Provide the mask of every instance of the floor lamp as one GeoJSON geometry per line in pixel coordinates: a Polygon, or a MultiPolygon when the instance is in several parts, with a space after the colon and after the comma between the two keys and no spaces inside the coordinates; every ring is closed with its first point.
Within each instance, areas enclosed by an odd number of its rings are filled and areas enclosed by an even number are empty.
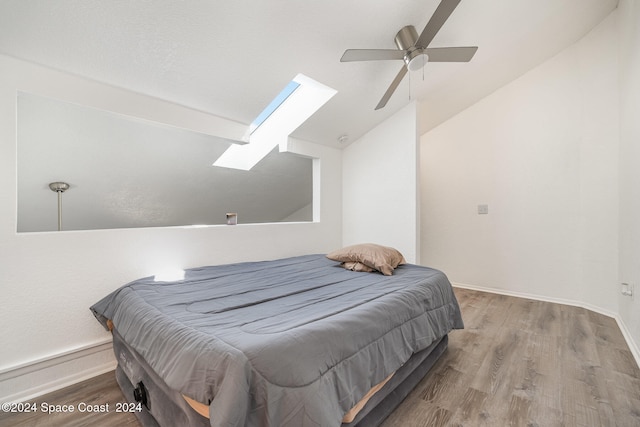
{"type": "Polygon", "coordinates": [[[58,231],[62,231],[62,193],[69,189],[69,184],[64,182],[53,182],[49,184],[49,188],[53,191],[57,193],[58,201],[58,231]]]}

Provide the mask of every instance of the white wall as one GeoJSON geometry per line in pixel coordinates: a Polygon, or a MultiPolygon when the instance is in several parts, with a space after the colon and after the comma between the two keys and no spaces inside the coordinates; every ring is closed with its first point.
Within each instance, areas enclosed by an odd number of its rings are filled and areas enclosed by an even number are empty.
{"type": "Polygon", "coordinates": [[[183,268],[248,260],[270,259],[301,254],[327,252],[341,245],[341,154],[339,150],[298,141],[302,154],[320,156],[321,171],[314,170],[315,186],[319,188],[320,207],[314,204],[314,218],[320,218],[320,222],[311,223],[220,226],[205,228],[158,228],[16,234],[16,95],[19,90],[108,110],[236,139],[242,136],[245,126],[162,101],[69,75],[0,55],[0,178],[4,184],[0,187],[0,322],[0,400],[5,401],[8,396],[22,397],[64,384],[66,380],[79,380],[111,365],[110,349],[102,345],[110,338],[89,312],[89,306],[122,284],[137,278],[154,274],[159,268],[170,265],[183,268]],[[88,359],[83,366],[78,362],[68,363],[69,355],[81,354],[88,359]]]}
{"type": "Polygon", "coordinates": [[[413,101],[407,106],[357,140],[343,150],[343,245],[371,242],[394,247],[403,253],[408,262],[416,263],[419,258],[419,239],[417,173],[417,160],[418,150],[416,105],[413,101]]]}
{"type": "Polygon", "coordinates": [[[640,3],[636,0],[620,0],[618,17],[620,30],[619,55],[620,107],[620,229],[620,244],[619,248],[620,260],[620,281],[629,283],[635,286],[635,295],[633,299],[619,295],[620,315],[639,349],[640,349],[640,122],[639,118],[640,112],[640,3]]]}
{"type": "Polygon", "coordinates": [[[617,28],[615,12],[577,43],[421,137],[422,231],[422,263],[444,270],[454,282],[502,291],[580,303],[614,315],[618,309],[618,145],[617,28]],[[489,215],[477,215],[477,204],[488,204],[489,215]]]}

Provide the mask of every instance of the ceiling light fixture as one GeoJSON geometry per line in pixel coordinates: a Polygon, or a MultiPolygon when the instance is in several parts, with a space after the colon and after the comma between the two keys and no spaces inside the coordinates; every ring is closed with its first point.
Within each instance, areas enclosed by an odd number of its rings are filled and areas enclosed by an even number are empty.
{"type": "Polygon", "coordinates": [[[403,58],[405,63],[410,71],[417,71],[424,67],[429,60],[429,56],[425,53],[423,49],[417,49],[408,52],[403,58]]]}

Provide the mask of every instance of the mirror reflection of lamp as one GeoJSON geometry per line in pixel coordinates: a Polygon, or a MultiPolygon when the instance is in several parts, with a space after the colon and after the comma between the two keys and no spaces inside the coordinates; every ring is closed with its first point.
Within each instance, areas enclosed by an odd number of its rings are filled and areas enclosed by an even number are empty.
{"type": "Polygon", "coordinates": [[[58,201],[58,231],[62,231],[62,193],[69,189],[70,185],[64,182],[53,182],[49,184],[49,187],[52,191],[57,193],[58,201]]]}

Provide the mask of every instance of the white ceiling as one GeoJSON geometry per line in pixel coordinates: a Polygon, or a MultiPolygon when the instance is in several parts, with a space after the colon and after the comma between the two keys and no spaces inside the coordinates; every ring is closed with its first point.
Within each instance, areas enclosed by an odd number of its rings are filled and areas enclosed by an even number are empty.
{"type": "Polygon", "coordinates": [[[420,33],[440,0],[410,0],[382,1],[327,0],[319,1],[280,0],[263,1],[165,0],[108,1],[104,0],[1,0],[0,5],[0,53],[28,60],[208,112],[246,124],[250,123],[282,88],[299,72],[338,90],[338,94],[293,134],[299,138],[335,146],[340,135],[347,134],[354,140],[414,99],[419,99],[423,115],[420,120],[423,131],[453,115],[575,42],[608,15],[617,6],[617,0],[463,0],[433,41],[430,47],[478,45],[479,49],[472,62],[464,64],[433,63],[406,78],[383,110],[374,111],[375,106],[403,64],[398,61],[355,63],[340,63],[341,54],[348,48],[394,48],[393,37],[400,28],[411,23],[420,33]]]}

